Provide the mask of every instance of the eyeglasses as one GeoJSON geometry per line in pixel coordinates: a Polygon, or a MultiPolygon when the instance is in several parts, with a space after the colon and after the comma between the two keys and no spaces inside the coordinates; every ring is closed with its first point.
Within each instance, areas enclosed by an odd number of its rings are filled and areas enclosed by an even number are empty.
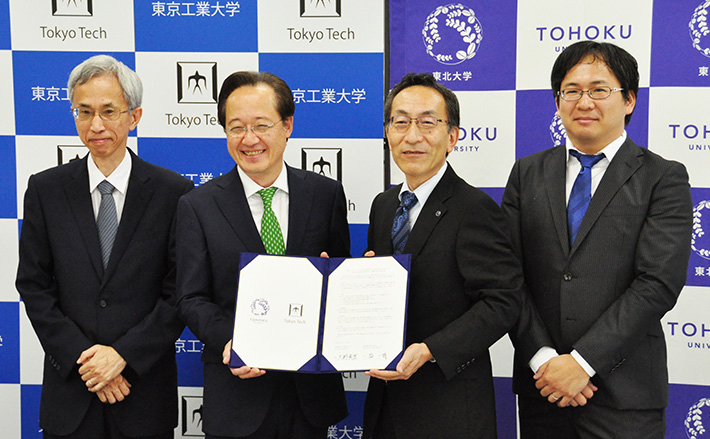
{"type": "Polygon", "coordinates": [[[591,99],[598,100],[602,100],[608,98],[613,92],[625,90],[622,88],[614,88],[603,86],[600,86],[585,90],[570,88],[559,91],[558,94],[563,100],[570,101],[575,101],[580,100],[585,93],[589,95],[591,99]]]}
{"type": "Polygon", "coordinates": [[[430,132],[437,127],[439,123],[448,123],[448,120],[439,119],[433,116],[421,116],[417,118],[413,118],[406,116],[401,115],[392,117],[388,121],[389,125],[398,133],[404,133],[408,130],[413,120],[420,130],[427,133],[430,132]]]}
{"type": "Polygon", "coordinates": [[[120,111],[116,108],[112,107],[106,107],[98,111],[83,107],[78,108],[73,108],[71,111],[76,120],[85,121],[91,120],[94,118],[96,113],[98,113],[101,119],[105,121],[115,121],[120,118],[121,114],[130,112],[131,110],[120,111]]]}
{"type": "Polygon", "coordinates": [[[283,121],[284,119],[278,121],[271,124],[260,124],[249,126],[234,126],[225,130],[225,131],[228,136],[236,138],[244,136],[249,129],[257,136],[261,136],[267,134],[271,128],[272,128],[277,124],[283,121]]]}

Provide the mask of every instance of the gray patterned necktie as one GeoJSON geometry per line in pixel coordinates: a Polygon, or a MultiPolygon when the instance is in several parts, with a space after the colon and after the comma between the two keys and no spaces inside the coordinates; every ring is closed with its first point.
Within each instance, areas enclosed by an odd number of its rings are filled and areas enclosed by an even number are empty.
{"type": "Polygon", "coordinates": [[[116,208],[112,193],[115,189],[108,181],[104,180],[98,185],[98,189],[101,194],[101,201],[97,221],[97,225],[104,268],[107,267],[115,237],[118,225],[116,208]]]}

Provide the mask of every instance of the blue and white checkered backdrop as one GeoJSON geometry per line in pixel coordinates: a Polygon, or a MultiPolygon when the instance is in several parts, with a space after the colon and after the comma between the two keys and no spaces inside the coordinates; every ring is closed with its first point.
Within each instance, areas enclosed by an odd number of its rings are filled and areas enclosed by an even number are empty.
{"type": "MultiPolygon", "coordinates": [[[[293,90],[296,102],[295,129],[284,157],[290,165],[321,172],[344,183],[355,256],[364,250],[370,201],[390,182],[400,182],[403,176],[382,151],[383,91],[409,71],[428,71],[457,93],[462,104],[461,137],[449,160],[460,175],[499,201],[513,160],[559,143],[564,134],[557,118],[548,79],[553,60],[566,45],[585,39],[614,42],[630,51],[639,60],[642,87],[628,135],[667,158],[684,162],[690,173],[695,212],[695,234],[687,284],[676,307],[663,318],[669,353],[671,404],[667,412],[668,438],[710,438],[710,241],[702,231],[710,226],[710,88],[710,30],[707,23],[710,1],[690,0],[619,1],[543,0],[367,0],[166,0],[1,0],[0,5],[0,244],[4,249],[0,266],[0,422],[3,438],[39,438],[38,413],[43,354],[14,286],[23,196],[29,175],[87,153],[77,136],[69,108],[66,85],[69,71],[86,57],[107,52],[138,71],[145,85],[143,120],[129,139],[129,146],[146,160],[178,171],[199,185],[233,168],[224,137],[216,119],[216,97],[223,78],[237,70],[266,70],[283,77],[293,90]],[[439,26],[436,39],[427,23],[440,15],[447,4],[466,18],[453,26],[439,26]],[[389,38],[386,34],[385,10],[389,12],[389,38]]],[[[200,437],[201,373],[201,342],[187,330],[175,344],[179,365],[180,422],[175,438],[200,437]]],[[[510,389],[512,349],[507,337],[492,347],[496,379],[499,435],[503,439],[516,438],[515,398],[510,389]]],[[[359,439],[366,378],[362,374],[344,373],[351,415],[329,432],[332,438],[359,439]]]]}

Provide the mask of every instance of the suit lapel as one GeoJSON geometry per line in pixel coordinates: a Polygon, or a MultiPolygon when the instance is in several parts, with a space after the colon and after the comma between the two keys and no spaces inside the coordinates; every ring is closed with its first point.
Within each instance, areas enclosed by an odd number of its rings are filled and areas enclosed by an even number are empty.
{"type": "Polygon", "coordinates": [[[313,189],[311,185],[306,182],[306,173],[298,174],[293,171],[290,167],[286,166],[289,189],[289,210],[288,235],[286,249],[286,254],[300,254],[303,240],[308,222],[308,215],[311,211],[313,200],[313,189]]]}
{"type": "Polygon", "coordinates": [[[75,164],[75,169],[70,172],[70,177],[64,188],[68,203],[73,214],[82,240],[89,254],[92,265],[98,277],[103,276],[103,266],[97,227],[95,221],[89,188],[88,172],[86,160],[89,154],[75,164]]]}
{"type": "Polygon", "coordinates": [[[393,246],[391,236],[391,232],[396,211],[399,205],[399,200],[398,196],[401,190],[401,184],[391,188],[380,195],[377,200],[375,209],[377,216],[368,228],[368,247],[375,251],[376,255],[389,255],[393,254],[393,246]]]}
{"type": "Polygon", "coordinates": [[[550,206],[551,213],[561,247],[566,255],[569,253],[569,239],[567,219],[565,187],[566,183],[566,150],[564,146],[559,146],[553,150],[543,165],[545,186],[550,206]]]}
{"type": "Polygon", "coordinates": [[[403,251],[403,253],[411,253],[413,260],[419,254],[438,223],[445,215],[448,209],[445,204],[453,194],[455,184],[458,177],[453,170],[453,168],[449,165],[442,178],[436,186],[427,200],[420,213],[403,251]]]}
{"type": "Polygon", "coordinates": [[[577,237],[571,251],[574,252],[585,238],[606,207],[614,196],[630,177],[641,167],[642,163],[639,158],[644,152],[638,148],[628,137],[609,165],[591,200],[587,211],[580,226],[577,237]]]}
{"type": "Polygon", "coordinates": [[[230,173],[226,174],[226,178],[219,181],[218,185],[222,190],[214,196],[215,201],[230,226],[243,244],[245,248],[252,252],[259,253],[266,253],[265,249],[258,230],[254,222],[248,202],[244,193],[244,189],[235,166],[230,173]]]}
{"type": "Polygon", "coordinates": [[[142,218],[147,210],[148,204],[154,194],[154,190],[149,171],[145,162],[129,150],[132,160],[130,176],[121,217],[112,249],[109,261],[103,281],[103,285],[110,279],[129,245],[142,218]]]}

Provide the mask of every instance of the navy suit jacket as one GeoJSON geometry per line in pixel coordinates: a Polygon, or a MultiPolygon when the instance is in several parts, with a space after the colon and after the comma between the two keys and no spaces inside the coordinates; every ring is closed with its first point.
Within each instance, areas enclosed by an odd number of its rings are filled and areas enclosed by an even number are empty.
{"type": "Polygon", "coordinates": [[[44,372],[40,410],[40,426],[49,433],[63,435],[73,432],[83,420],[91,399],[99,397],[88,391],[78,372],[76,361],[83,351],[95,344],[111,345],[128,363],[122,374],[132,386],[130,395],[123,401],[109,407],[119,428],[127,435],[152,435],[172,430],[177,423],[177,375],[174,343],[184,326],[176,316],[174,291],[174,250],[173,219],[179,197],[194,186],[190,181],[169,170],[148,163],[132,154],[132,168],[121,218],[108,266],[104,272],[97,229],[89,189],[87,157],[31,176],[26,190],[16,286],[26,307],[27,313],[45,352],[44,372]]]}
{"type": "MultiPolygon", "coordinates": [[[[522,270],[503,227],[504,217],[498,205],[485,193],[467,184],[449,166],[424,205],[412,230],[403,252],[412,256],[410,277],[406,345],[425,342],[437,362],[426,362],[408,381],[384,381],[370,378],[366,401],[364,423],[365,437],[369,437],[380,416],[385,397],[390,415],[402,437],[451,438],[458,437],[496,438],[495,404],[491,365],[488,348],[509,330],[518,317],[522,300],[522,270]]],[[[372,203],[367,247],[378,255],[392,254],[391,230],[399,199],[400,185],[379,194],[372,203]]]]}
{"type": "MultiPolygon", "coordinates": [[[[218,436],[245,436],[253,433],[262,424],[276,389],[287,381],[292,381],[296,388],[303,411],[311,425],[323,427],[336,423],[347,415],[347,411],[341,374],[316,375],[271,371],[258,378],[241,379],[232,375],[228,367],[222,363],[222,351],[232,336],[240,254],[244,252],[266,253],[247,201],[236,166],[232,171],[209,182],[182,198],[179,203],[177,218],[177,250],[179,313],[190,329],[205,344],[202,358],[204,365],[204,398],[203,429],[206,433],[218,436]]],[[[289,189],[289,226],[286,250],[287,255],[318,256],[323,251],[334,257],[349,256],[350,241],[344,192],[339,182],[313,173],[286,166],[289,189]]]]}
{"type": "Polygon", "coordinates": [[[665,342],[660,320],[674,305],[686,279],[692,228],[692,205],[687,172],[682,164],[664,159],[627,138],[611,162],[593,196],[574,243],[569,246],[565,193],[566,151],[563,145],[518,160],[512,170],[503,198],[502,206],[508,217],[516,250],[523,262],[527,291],[525,305],[517,328],[511,334],[515,347],[514,390],[521,395],[538,396],[528,362],[541,346],[551,346],[561,354],[577,350],[596,372],[591,381],[600,389],[589,402],[621,409],[649,409],[666,407],[668,399],[668,381],[665,342]]]}

